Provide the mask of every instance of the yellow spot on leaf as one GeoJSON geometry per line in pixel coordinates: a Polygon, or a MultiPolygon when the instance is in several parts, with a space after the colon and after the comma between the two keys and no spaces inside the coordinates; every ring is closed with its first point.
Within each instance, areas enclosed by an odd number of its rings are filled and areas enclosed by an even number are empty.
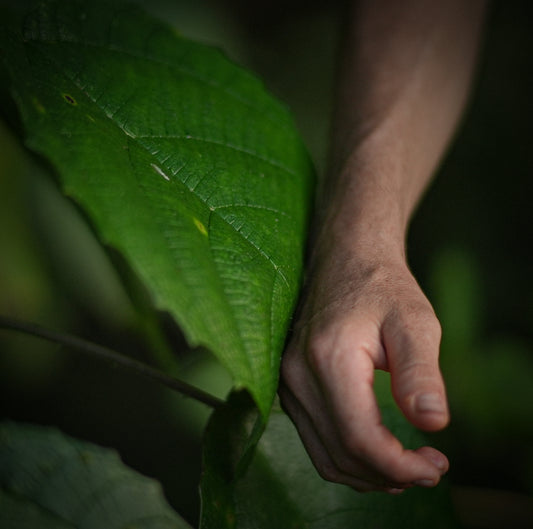
{"type": "Polygon", "coordinates": [[[46,110],[39,100],[35,97],[32,100],[33,103],[37,111],[41,114],[45,114],[46,112],[46,110]]]}
{"type": "Polygon", "coordinates": [[[207,236],[208,235],[207,230],[203,223],[199,220],[197,218],[193,217],[193,220],[195,225],[200,232],[201,233],[205,236],[207,236]]]}

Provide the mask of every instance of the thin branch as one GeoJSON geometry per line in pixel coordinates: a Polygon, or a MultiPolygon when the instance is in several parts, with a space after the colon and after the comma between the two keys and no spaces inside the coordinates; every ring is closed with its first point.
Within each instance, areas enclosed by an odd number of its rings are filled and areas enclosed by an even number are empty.
{"type": "Polygon", "coordinates": [[[175,391],[199,401],[213,408],[218,408],[225,402],[202,390],[170,376],[150,366],[108,348],[79,338],[71,335],[56,332],[45,328],[33,323],[18,320],[0,315],[0,328],[5,328],[31,335],[66,346],[85,354],[104,360],[114,365],[119,366],[137,375],[154,380],[175,391]]]}

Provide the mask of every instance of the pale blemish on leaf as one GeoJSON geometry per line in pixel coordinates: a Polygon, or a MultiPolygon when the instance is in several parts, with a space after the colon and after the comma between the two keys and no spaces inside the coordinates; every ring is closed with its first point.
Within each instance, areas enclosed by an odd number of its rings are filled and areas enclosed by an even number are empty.
{"type": "Polygon", "coordinates": [[[170,181],[170,180],[169,176],[165,174],[163,170],[158,166],[152,163],[151,162],[151,166],[158,174],[162,176],[165,180],[170,181]]]}
{"type": "MultiPolygon", "coordinates": [[[[125,126],[123,126],[122,129],[125,134],[130,137],[134,139],[136,138],[136,134],[132,131],[130,130],[125,126]]],[[[111,116],[107,116],[111,118],[113,117],[111,116]]]]}
{"type": "Polygon", "coordinates": [[[193,221],[195,225],[202,235],[207,236],[208,234],[207,230],[204,224],[198,219],[194,217],[193,216],[193,221]]]}

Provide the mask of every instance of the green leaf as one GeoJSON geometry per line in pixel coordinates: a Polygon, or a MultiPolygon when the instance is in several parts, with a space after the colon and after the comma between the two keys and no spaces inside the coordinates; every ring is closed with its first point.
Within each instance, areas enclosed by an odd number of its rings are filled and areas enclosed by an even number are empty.
{"type": "Polygon", "coordinates": [[[202,529],[209,528],[216,528],[234,527],[236,522],[233,483],[242,477],[246,472],[256,449],[257,443],[264,432],[265,424],[253,403],[246,393],[230,393],[227,403],[212,415],[205,433],[203,451],[203,471],[201,481],[201,500],[202,504],[201,525],[202,529]]]}
{"type": "Polygon", "coordinates": [[[74,525],[64,521],[58,518],[54,515],[25,499],[14,496],[0,489],[0,522],[8,529],[26,529],[35,527],[41,529],[73,529],[74,525]]]}
{"type": "Polygon", "coordinates": [[[44,156],[57,172],[65,192],[85,209],[102,241],[120,250],[149,289],[158,308],[169,311],[181,325],[191,345],[202,345],[210,349],[230,371],[237,386],[249,389],[265,418],[276,391],[280,355],[300,284],[304,240],[313,181],[312,167],[287,110],[270,96],[258,80],[229,61],[218,51],[181,39],[173,30],[129,4],[76,1],[47,1],[31,12],[17,30],[4,31],[1,40],[4,65],[31,149],[44,156]]]}
{"type": "Polygon", "coordinates": [[[173,511],[165,500],[159,483],[143,476],[125,466],[114,451],[64,436],[55,429],[11,423],[1,423],[0,431],[0,526],[11,529],[35,527],[61,529],[71,528],[86,529],[190,529],[189,525],[173,511]]]}
{"type": "MultiPolygon", "coordinates": [[[[434,489],[411,489],[398,496],[375,493],[360,494],[348,487],[324,481],[316,472],[290,420],[278,407],[274,407],[267,427],[257,446],[251,464],[243,470],[241,454],[252,428],[253,406],[241,395],[235,395],[228,402],[228,406],[214,413],[207,430],[204,448],[204,468],[201,485],[202,506],[201,529],[268,529],[275,528],[336,529],[383,528],[408,529],[425,528],[449,529],[457,526],[452,518],[449,491],[445,483],[434,489]]],[[[414,447],[422,444],[422,438],[405,420],[387,396],[382,407],[384,422],[407,446],[414,447]]]]}

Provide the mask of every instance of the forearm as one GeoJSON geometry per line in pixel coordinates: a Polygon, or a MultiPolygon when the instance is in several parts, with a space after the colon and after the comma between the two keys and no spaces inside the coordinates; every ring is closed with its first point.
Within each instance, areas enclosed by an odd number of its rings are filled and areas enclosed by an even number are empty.
{"type": "Polygon", "coordinates": [[[386,245],[396,244],[401,250],[409,219],[442,156],[455,128],[467,96],[476,56],[484,9],[484,0],[446,0],[438,1],[416,0],[363,0],[356,3],[352,12],[342,65],[334,124],[330,174],[325,184],[324,224],[329,234],[336,233],[334,245],[361,244],[379,248],[381,238],[386,245]]]}
{"type": "Polygon", "coordinates": [[[480,31],[483,7],[481,0],[361,0],[355,8],[344,61],[334,133],[330,175],[325,182],[305,292],[290,341],[283,357],[280,395],[318,471],[325,479],[349,485],[360,491],[380,490],[397,493],[413,485],[435,486],[449,467],[445,455],[429,447],[406,450],[383,424],[373,388],[374,369],[389,370],[394,399],[408,420],[419,428],[432,431],[444,428],[449,419],[444,383],[438,365],[440,325],[431,306],[405,264],[404,241],[409,218],[448,144],[466,99],[480,31]]]}

